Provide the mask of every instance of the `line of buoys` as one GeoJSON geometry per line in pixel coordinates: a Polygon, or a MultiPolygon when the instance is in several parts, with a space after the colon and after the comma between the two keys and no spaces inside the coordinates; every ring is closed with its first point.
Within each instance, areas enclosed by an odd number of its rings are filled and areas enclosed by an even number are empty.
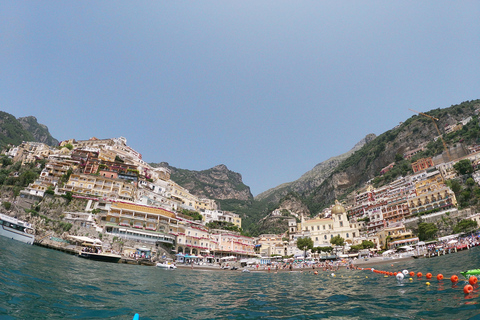
{"type": "MultiPolygon", "coordinates": [[[[403,281],[407,275],[410,275],[409,281],[413,281],[413,277],[415,276],[415,272],[406,270],[395,272],[376,270],[373,268],[368,268],[360,270],[370,270],[375,273],[382,274],[386,277],[394,275],[398,281],[403,281]]],[[[475,276],[471,276],[468,280],[469,284],[465,285],[463,289],[464,293],[466,294],[465,298],[468,298],[474,290],[478,290],[478,278],[475,276]]],[[[459,279],[457,275],[451,275],[450,279],[452,283],[452,288],[455,288],[457,283],[458,283],[459,279]]],[[[443,274],[440,273],[436,275],[436,278],[440,283],[444,278],[443,274]]],[[[426,279],[429,280],[434,276],[429,272],[425,274],[426,279]]],[[[422,278],[423,274],[420,272],[416,273],[418,279],[422,278]]],[[[425,285],[430,287],[431,283],[427,281],[425,285]]]]}

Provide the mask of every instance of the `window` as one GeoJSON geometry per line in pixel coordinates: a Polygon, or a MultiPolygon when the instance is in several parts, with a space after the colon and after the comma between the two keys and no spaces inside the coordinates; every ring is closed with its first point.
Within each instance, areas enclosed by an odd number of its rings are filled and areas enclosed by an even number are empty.
{"type": "Polygon", "coordinates": [[[343,227],[343,221],[340,221],[340,227],[343,227]]]}
{"type": "Polygon", "coordinates": [[[327,229],[326,228],[325,224],[324,226],[323,224],[323,230],[327,229]]]}
{"type": "Polygon", "coordinates": [[[349,238],[349,233],[346,233],[346,238],[349,238]]]}
{"type": "Polygon", "coordinates": [[[324,239],[327,240],[327,235],[324,235],[324,239]]]}
{"type": "Polygon", "coordinates": [[[318,241],[318,237],[316,237],[315,240],[318,241]]]}

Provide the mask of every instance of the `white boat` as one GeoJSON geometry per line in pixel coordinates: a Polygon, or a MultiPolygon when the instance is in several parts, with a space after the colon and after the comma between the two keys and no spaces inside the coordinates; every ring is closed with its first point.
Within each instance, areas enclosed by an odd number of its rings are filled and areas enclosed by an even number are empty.
{"type": "Polygon", "coordinates": [[[165,262],[159,262],[155,265],[158,267],[164,269],[169,269],[174,270],[172,269],[176,269],[178,268],[174,265],[176,264],[165,262]]]}
{"type": "Polygon", "coordinates": [[[3,214],[0,214],[0,235],[9,238],[17,240],[32,245],[35,239],[35,235],[34,237],[35,231],[31,224],[3,214]]]}

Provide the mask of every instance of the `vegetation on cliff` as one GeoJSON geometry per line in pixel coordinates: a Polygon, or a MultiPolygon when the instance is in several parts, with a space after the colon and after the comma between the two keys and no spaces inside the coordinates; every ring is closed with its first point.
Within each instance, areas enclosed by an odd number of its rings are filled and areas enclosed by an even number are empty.
{"type": "Polygon", "coordinates": [[[0,111],[0,147],[2,148],[9,144],[18,145],[25,141],[41,142],[53,146],[58,145],[58,141],[51,136],[46,126],[38,123],[36,118],[32,116],[20,118],[17,119],[12,115],[8,113],[0,111]]]}

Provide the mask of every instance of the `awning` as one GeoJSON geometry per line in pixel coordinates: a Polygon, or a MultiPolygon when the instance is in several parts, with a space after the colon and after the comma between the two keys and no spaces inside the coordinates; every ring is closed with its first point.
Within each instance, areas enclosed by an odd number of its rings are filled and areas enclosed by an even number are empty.
{"type": "Polygon", "coordinates": [[[386,255],[391,254],[395,252],[394,250],[388,250],[384,252],[383,251],[382,255],[386,255]]]}

